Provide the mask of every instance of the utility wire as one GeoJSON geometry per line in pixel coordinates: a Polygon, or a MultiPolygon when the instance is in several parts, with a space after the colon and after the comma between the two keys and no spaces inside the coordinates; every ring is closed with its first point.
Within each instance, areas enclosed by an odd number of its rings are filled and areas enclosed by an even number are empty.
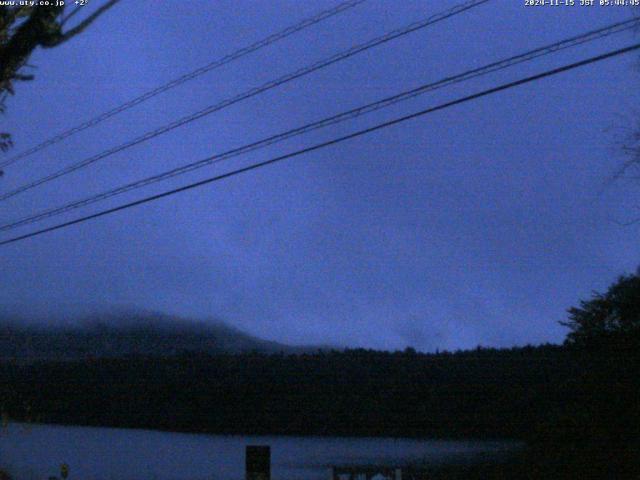
{"type": "Polygon", "coordinates": [[[75,163],[46,176],[16,188],[6,193],[0,195],[0,201],[6,200],[28,190],[86,167],[100,160],[156,137],[160,135],[187,124],[246,99],[257,95],[299,78],[377,46],[406,35],[461,13],[492,0],[471,0],[429,17],[424,20],[413,23],[406,27],[391,32],[337,54],[257,87],[213,105],[152,131],[146,133],[132,140],[75,163]]]}
{"type": "Polygon", "coordinates": [[[640,18],[620,22],[554,43],[474,69],[430,83],[372,103],[298,127],[222,153],[139,180],[132,182],[116,188],[31,215],[0,226],[0,231],[6,231],[52,217],[146,186],[214,164],[285,140],[315,130],[346,121],[353,118],[379,110],[400,102],[416,97],[425,93],[491,73],[572,47],[635,28],[640,22],[640,18]]]}
{"type": "Polygon", "coordinates": [[[504,84],[467,96],[407,115],[321,143],[242,168],[161,193],[69,221],[9,239],[0,242],[0,246],[6,245],[84,222],[166,197],[270,165],[284,160],[302,155],[395,125],[444,109],[516,87],[525,84],[530,83],[571,70],[618,56],[640,49],[640,42],[636,44],[547,71],[504,84]]]}
{"type": "MultiPolygon", "coordinates": [[[[272,44],[333,16],[341,13],[368,0],[351,0],[342,3],[333,8],[321,12],[298,23],[254,43],[222,57],[202,67],[174,79],[131,100],[78,125],[68,129],[0,163],[0,169],[5,167],[59,142],[77,133],[99,124],[105,120],[134,107],[156,96],[206,73],[272,44]]],[[[77,8],[64,20],[66,21],[81,8],[77,8]]]]}

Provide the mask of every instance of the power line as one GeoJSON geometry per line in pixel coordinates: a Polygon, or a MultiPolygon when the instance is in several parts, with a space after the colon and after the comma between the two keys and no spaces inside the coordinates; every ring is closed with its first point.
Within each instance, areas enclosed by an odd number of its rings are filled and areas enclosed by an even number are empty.
{"type": "MultiPolygon", "coordinates": [[[[342,3],[333,8],[321,12],[298,23],[254,43],[222,57],[202,67],[174,79],[131,100],[78,125],[68,129],[0,163],[1,169],[61,141],[77,133],[99,124],[105,120],[134,107],[158,95],[211,71],[290,36],[298,32],[363,3],[368,0],[351,0],[342,3]]],[[[67,19],[81,9],[76,8],[67,19]]]]}
{"type": "Polygon", "coordinates": [[[433,15],[422,21],[415,22],[404,28],[398,29],[320,61],[240,94],[213,105],[152,131],[146,133],[130,141],[75,163],[46,176],[16,188],[6,193],[0,195],[0,201],[6,200],[28,190],[86,167],[100,160],[156,137],[160,135],[244,100],[316,71],[370,49],[464,12],[470,9],[490,1],[491,0],[471,0],[440,13],[433,15]]]}
{"type": "Polygon", "coordinates": [[[346,121],[353,118],[379,110],[425,93],[491,73],[562,50],[635,28],[640,23],[640,19],[633,19],[617,23],[557,42],[474,69],[430,83],[418,87],[357,108],[310,123],[210,157],[126,184],[122,186],[25,217],[0,226],[0,231],[6,231],[52,217],[161,181],[199,169],[282,141],[315,130],[346,121]]]}
{"type": "Polygon", "coordinates": [[[0,242],[0,246],[6,245],[84,222],[166,197],[234,176],[264,167],[281,161],[308,153],[355,138],[435,112],[525,84],[533,82],[571,70],[640,49],[640,42],[633,45],[550,70],[491,88],[486,90],[407,115],[318,144],[242,168],[161,193],[69,221],[6,240],[0,242]]]}

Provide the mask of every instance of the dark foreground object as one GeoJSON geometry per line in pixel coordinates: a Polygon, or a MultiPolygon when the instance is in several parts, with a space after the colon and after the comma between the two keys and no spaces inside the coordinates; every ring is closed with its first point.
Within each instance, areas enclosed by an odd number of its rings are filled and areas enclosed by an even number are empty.
{"type": "Polygon", "coordinates": [[[639,445],[631,445],[625,450],[603,448],[599,451],[589,451],[580,446],[553,445],[550,444],[529,449],[502,462],[483,462],[466,465],[446,465],[428,468],[408,480],[605,480],[636,480],[640,478],[640,462],[639,445]]]}
{"type": "Polygon", "coordinates": [[[246,447],[245,462],[246,480],[271,480],[271,451],[270,446],[257,446],[254,445],[246,447]]]}

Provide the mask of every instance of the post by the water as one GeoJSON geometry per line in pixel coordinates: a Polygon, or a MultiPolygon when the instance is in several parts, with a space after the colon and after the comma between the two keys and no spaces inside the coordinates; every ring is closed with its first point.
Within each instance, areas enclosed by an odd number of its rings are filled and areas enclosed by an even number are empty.
{"type": "Polygon", "coordinates": [[[254,445],[246,447],[245,463],[246,465],[246,480],[271,480],[271,453],[270,446],[259,446],[254,445]]]}

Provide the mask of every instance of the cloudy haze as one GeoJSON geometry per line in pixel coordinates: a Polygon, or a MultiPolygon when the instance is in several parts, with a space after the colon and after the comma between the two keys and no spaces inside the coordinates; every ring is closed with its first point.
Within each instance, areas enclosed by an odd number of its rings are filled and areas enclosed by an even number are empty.
{"type": "MultiPolygon", "coordinates": [[[[296,344],[326,343],[384,348],[448,349],[562,341],[565,310],[595,289],[604,289],[617,275],[634,270],[640,260],[639,225],[619,226],[638,215],[638,186],[627,180],[603,187],[625,158],[619,144],[633,132],[640,103],[638,55],[630,54],[464,104],[351,141],[133,209],[0,248],[0,299],[3,309],[57,321],[62,313],[130,307],[189,317],[220,320],[262,338],[296,344]]],[[[525,8],[522,1],[496,0],[246,101],[2,203],[0,221],[4,222],[217,153],[434,80],[630,17],[628,8],[525,8]]],[[[337,3],[328,1],[217,1],[165,2],[124,0],[74,41],[32,56],[36,81],[20,84],[2,121],[13,134],[17,153],[60,131],[337,3]]],[[[368,39],[453,6],[457,1],[371,0],[274,45],[203,76],[7,168],[0,187],[4,191],[368,39]]],[[[627,33],[416,98],[392,108],[305,136],[82,210],[91,212],[293,150],[501,83],[630,44],[639,36],[627,33]]]]}

